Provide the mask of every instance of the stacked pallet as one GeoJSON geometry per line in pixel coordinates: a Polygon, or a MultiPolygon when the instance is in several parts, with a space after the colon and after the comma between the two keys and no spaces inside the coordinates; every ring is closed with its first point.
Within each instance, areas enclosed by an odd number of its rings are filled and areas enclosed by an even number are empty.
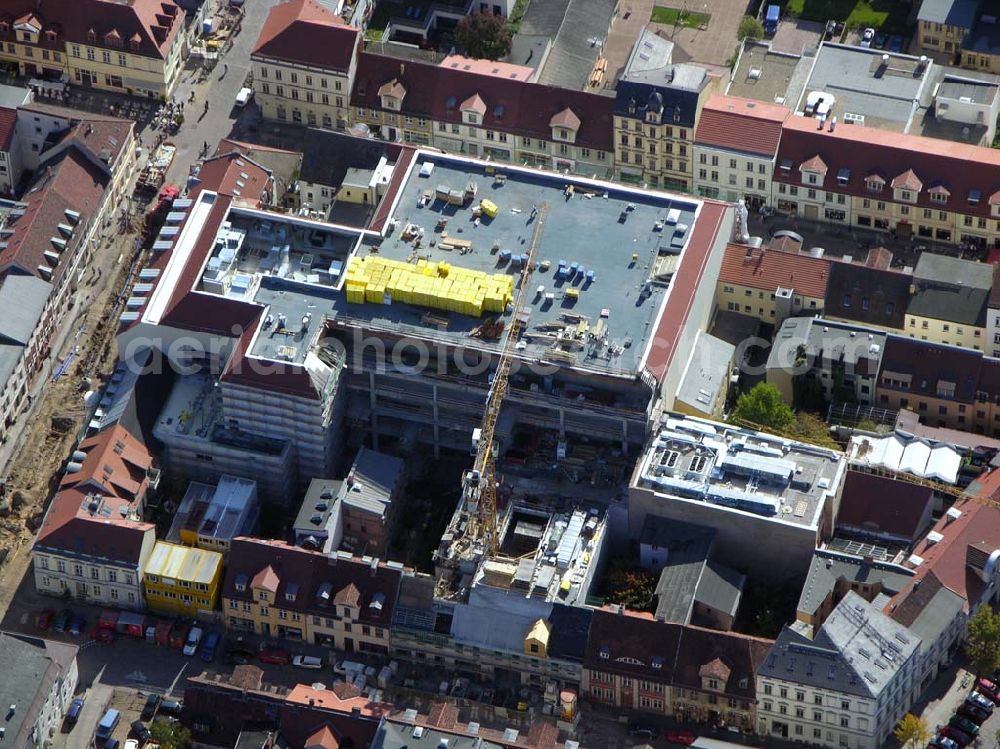
{"type": "Polygon", "coordinates": [[[368,302],[380,304],[404,303],[479,317],[484,313],[503,313],[513,299],[513,277],[502,273],[488,273],[455,266],[446,262],[431,262],[421,259],[415,264],[372,256],[352,259],[348,266],[345,287],[347,302],[357,304],[368,302]]]}

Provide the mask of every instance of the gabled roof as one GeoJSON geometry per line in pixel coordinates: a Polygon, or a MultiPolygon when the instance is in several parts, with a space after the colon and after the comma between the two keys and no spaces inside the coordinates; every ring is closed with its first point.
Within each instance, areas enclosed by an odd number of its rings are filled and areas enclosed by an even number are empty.
{"type": "Polygon", "coordinates": [[[94,491],[103,495],[116,497],[129,502],[141,498],[148,484],[147,473],[152,464],[152,459],[146,448],[121,425],[116,425],[84,440],[77,449],[86,455],[78,471],[65,474],[60,484],[60,490],[78,488],[83,491],[94,491]]]}
{"type": "Polygon", "coordinates": [[[959,28],[971,29],[975,21],[977,10],[980,4],[980,0],[922,0],[918,13],[917,20],[929,23],[942,24],[959,28]]]}
{"type": "Polygon", "coordinates": [[[339,749],[339,741],[328,725],[324,724],[323,726],[307,739],[304,745],[304,749],[339,749]]]}
{"type": "Polygon", "coordinates": [[[478,93],[476,93],[464,100],[459,107],[461,111],[472,111],[481,115],[486,113],[486,105],[478,93]]]}
{"type": "Polygon", "coordinates": [[[910,297],[911,275],[897,270],[881,269],[855,263],[831,262],[825,303],[825,315],[860,323],[902,330],[905,324],[905,316],[910,297]]]}
{"type": "Polygon", "coordinates": [[[954,402],[973,403],[982,365],[982,352],[953,346],[947,346],[891,334],[887,339],[882,359],[881,382],[880,387],[886,387],[885,378],[888,373],[910,375],[910,386],[905,391],[913,394],[939,398],[938,391],[938,381],[955,385],[954,402]]]}
{"type": "Polygon", "coordinates": [[[841,125],[833,131],[816,129],[814,119],[806,117],[788,117],[783,123],[777,161],[783,166],[775,172],[774,180],[799,185],[798,170],[801,164],[819,156],[834,174],[847,174],[847,181],[828,185],[828,189],[860,197],[884,196],[888,200],[893,196],[867,190],[865,182],[877,176],[884,181],[886,175],[901,175],[911,169],[922,184],[942,184],[950,190],[952,196],[944,203],[932,202],[926,190],[917,195],[916,207],[937,210],[948,210],[989,218],[989,204],[985,198],[1000,190],[1000,151],[968,144],[897,133],[856,124],[841,125]]]}
{"type": "Polygon", "coordinates": [[[339,554],[331,557],[281,542],[247,538],[232,540],[222,592],[223,597],[249,601],[253,599],[252,585],[237,590],[237,579],[255,580],[262,574],[274,588],[273,606],[289,610],[331,615],[333,604],[348,602],[338,595],[344,591],[354,591],[349,595],[359,610],[359,619],[365,623],[388,627],[391,621],[399,586],[400,571],[377,561],[366,562],[339,554]]]}
{"type": "Polygon", "coordinates": [[[270,171],[238,151],[234,150],[217,154],[205,160],[197,177],[205,189],[213,190],[230,197],[237,203],[247,203],[254,207],[268,206],[271,202],[273,186],[270,171]]]}
{"type": "Polygon", "coordinates": [[[777,287],[792,288],[796,294],[818,298],[825,298],[831,261],[808,255],[758,249],[751,250],[744,246],[727,245],[719,276],[719,281],[773,292],[777,287]]]}
{"type": "Polygon", "coordinates": [[[380,87],[378,91],[379,96],[389,96],[398,99],[402,99],[406,93],[405,87],[401,84],[397,78],[393,78],[392,80],[387,82],[380,87]]]}
{"type": "Polygon", "coordinates": [[[377,110],[382,108],[378,90],[387,82],[398,80],[407,90],[401,109],[405,115],[428,118],[437,121],[461,123],[462,109],[470,99],[482,101],[482,127],[509,132],[514,135],[552,140],[551,119],[568,108],[581,118],[575,144],[604,151],[613,151],[612,98],[606,96],[470,71],[409,61],[402,66],[397,58],[362,51],[359,55],[354,87],[351,98],[352,105],[377,110]]]}
{"type": "Polygon", "coordinates": [[[254,576],[250,584],[251,588],[263,589],[272,593],[276,592],[281,581],[272,566],[268,565],[254,576]]]}
{"type": "Polygon", "coordinates": [[[318,67],[322,69],[346,72],[350,68],[360,36],[359,30],[346,24],[336,15],[314,0],[290,0],[272,7],[264,23],[252,54],[256,56],[271,58],[318,67]]]}
{"type": "Polygon", "coordinates": [[[769,157],[774,157],[777,151],[781,133],[781,124],[791,113],[787,107],[743,98],[714,94],[705,102],[695,135],[695,142],[700,145],[769,157]]]}
{"type": "MultiPolygon", "coordinates": [[[[172,0],[133,0],[129,2],[108,2],[104,0],[46,0],[43,4],[37,0],[6,0],[0,12],[0,18],[24,20],[46,31],[55,31],[55,37],[49,40],[44,33],[39,38],[37,46],[64,50],[67,41],[107,48],[109,32],[115,31],[121,38],[137,41],[138,47],[110,47],[125,52],[163,59],[183,25],[184,13],[172,0]]],[[[0,40],[13,40],[15,31],[12,25],[10,32],[0,34],[0,40]]]]}
{"type": "Polygon", "coordinates": [[[571,109],[567,107],[552,117],[549,124],[553,127],[564,127],[574,131],[578,130],[581,124],[581,120],[571,109]]]}
{"type": "Polygon", "coordinates": [[[828,169],[827,165],[819,155],[815,155],[800,164],[800,171],[807,171],[826,175],[828,169]]]}
{"type": "MultiPolygon", "coordinates": [[[[912,169],[908,169],[904,172],[896,176],[892,181],[892,185],[893,189],[904,189],[918,192],[922,189],[923,184],[912,169]]],[[[947,189],[939,184],[937,192],[942,192],[947,193],[947,189]]]]}

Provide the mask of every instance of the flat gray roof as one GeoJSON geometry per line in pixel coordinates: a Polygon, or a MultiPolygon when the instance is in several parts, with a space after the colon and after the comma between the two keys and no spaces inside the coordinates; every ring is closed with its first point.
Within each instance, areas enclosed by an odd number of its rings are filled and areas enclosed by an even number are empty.
{"type": "Polygon", "coordinates": [[[784,103],[791,107],[797,102],[811,59],[785,53],[772,51],[767,43],[746,42],[737,66],[732,73],[732,77],[726,92],[729,96],[736,96],[771,103],[784,103]]]}
{"type": "Polygon", "coordinates": [[[676,397],[687,404],[696,405],[706,414],[713,414],[719,400],[727,390],[727,381],[735,354],[735,346],[703,331],[699,331],[685,372],[676,397]]]}
{"type": "MultiPolygon", "coordinates": [[[[614,0],[548,0],[529,4],[519,30],[530,38],[543,36],[552,39],[552,46],[537,79],[539,83],[577,90],[583,89],[586,85],[609,29],[616,4],[614,0]]],[[[517,64],[525,64],[515,59],[517,64]]]]}
{"type": "Polygon", "coordinates": [[[832,113],[842,121],[850,114],[863,116],[866,125],[903,132],[908,131],[912,120],[921,107],[921,100],[930,96],[930,73],[933,63],[921,66],[920,58],[843,44],[825,42],[820,45],[802,96],[795,106],[802,111],[811,92],[827,93],[836,99],[832,113]],[[886,54],[889,58],[888,66],[882,62],[886,54]]]}

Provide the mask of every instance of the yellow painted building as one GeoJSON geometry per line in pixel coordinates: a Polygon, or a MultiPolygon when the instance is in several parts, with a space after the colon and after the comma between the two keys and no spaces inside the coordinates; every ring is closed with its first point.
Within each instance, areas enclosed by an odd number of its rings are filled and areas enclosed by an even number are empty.
{"type": "Polygon", "coordinates": [[[223,555],[217,552],[158,541],[146,565],[143,584],[148,609],[161,614],[193,616],[202,611],[211,611],[215,609],[219,596],[223,564],[223,555]]]}
{"type": "Polygon", "coordinates": [[[183,62],[184,38],[184,11],[171,0],[137,0],[127,3],[110,3],[103,0],[79,0],[70,12],[69,2],[40,4],[16,17],[0,15],[0,61],[24,76],[66,81],[71,84],[153,98],[169,98],[177,82],[183,62]]]}

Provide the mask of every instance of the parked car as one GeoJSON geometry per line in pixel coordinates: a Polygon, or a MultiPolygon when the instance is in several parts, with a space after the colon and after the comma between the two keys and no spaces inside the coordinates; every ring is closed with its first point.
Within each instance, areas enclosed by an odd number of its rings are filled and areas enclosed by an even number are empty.
{"type": "Polygon", "coordinates": [[[269,647],[261,650],[258,657],[261,662],[276,665],[288,665],[291,661],[291,656],[289,652],[282,649],[273,647],[269,647]]]}
{"type": "Polygon", "coordinates": [[[190,629],[188,633],[187,638],[182,651],[183,655],[188,656],[193,656],[197,651],[203,635],[203,630],[199,627],[195,626],[190,629]]]}
{"type": "Polygon", "coordinates": [[[159,694],[155,693],[150,693],[147,698],[140,715],[141,720],[148,721],[153,719],[159,706],[160,706],[161,698],[159,694]]]}
{"type": "Polygon", "coordinates": [[[893,35],[889,40],[889,50],[894,53],[898,53],[902,52],[904,44],[903,37],[899,35],[893,35]]]}
{"type": "Polygon", "coordinates": [[[691,731],[683,730],[669,730],[665,732],[665,738],[668,742],[687,746],[693,743],[696,739],[695,735],[691,731]]]}
{"type": "Polygon", "coordinates": [[[880,32],[875,34],[872,46],[877,49],[884,49],[888,40],[888,35],[880,32]]]}
{"type": "Polygon", "coordinates": [[[252,662],[256,656],[256,651],[242,646],[229,647],[226,653],[226,662],[233,665],[244,665],[252,662]]]}
{"type": "Polygon", "coordinates": [[[979,726],[972,721],[959,715],[954,715],[949,721],[948,725],[961,731],[974,738],[979,733],[979,726]]]}
{"type": "Polygon", "coordinates": [[[938,735],[931,739],[928,745],[928,749],[958,749],[958,744],[950,738],[938,735]]]}
{"type": "Polygon", "coordinates": [[[870,48],[874,39],[875,33],[875,29],[870,27],[864,29],[861,37],[860,46],[866,48],[870,48]]]}
{"type": "Polygon", "coordinates": [[[978,706],[968,702],[964,702],[956,711],[958,715],[966,718],[977,725],[980,725],[988,719],[989,713],[978,706]]]}
{"type": "Polygon", "coordinates": [[[302,655],[295,655],[292,660],[292,665],[299,668],[308,669],[321,669],[323,666],[323,661],[321,657],[302,655]]]}
{"type": "Polygon", "coordinates": [[[189,628],[187,624],[181,621],[177,621],[172,627],[169,634],[169,645],[171,648],[180,649],[185,645],[188,637],[189,628]]]}
{"type": "Polygon", "coordinates": [[[135,739],[127,739],[124,745],[124,749],[139,749],[140,745],[139,741],[135,739]]]}
{"type": "Polygon", "coordinates": [[[213,662],[216,657],[219,645],[221,641],[221,634],[217,631],[212,630],[207,633],[202,644],[199,656],[201,660],[207,663],[213,662]]]}
{"type": "Polygon", "coordinates": [[[95,735],[96,742],[99,744],[109,740],[113,731],[120,721],[121,715],[117,709],[109,708],[104,714],[98,725],[95,735]]]}
{"type": "Polygon", "coordinates": [[[36,619],[36,626],[39,630],[46,631],[52,627],[55,616],[55,611],[50,608],[44,608],[38,615],[36,619]]]}
{"type": "Polygon", "coordinates": [[[131,724],[131,731],[139,741],[143,745],[151,739],[151,733],[148,727],[140,720],[134,720],[131,724]]]}
{"type": "Polygon", "coordinates": [[[984,678],[977,681],[976,690],[989,699],[995,704],[1000,704],[1000,687],[994,682],[984,678]]]}
{"type": "Polygon", "coordinates": [[[59,613],[55,620],[52,628],[55,632],[60,633],[64,632],[69,624],[74,613],[69,609],[62,609],[59,613]]]}
{"type": "Polygon", "coordinates": [[[965,702],[976,705],[982,709],[989,715],[993,712],[995,707],[993,701],[989,698],[977,691],[973,691],[966,697],[965,702]]]}
{"type": "Polygon", "coordinates": [[[66,724],[71,727],[75,725],[79,718],[85,703],[85,699],[82,697],[78,697],[73,699],[66,715],[66,724]]]}
{"type": "Polygon", "coordinates": [[[939,735],[953,740],[959,747],[963,747],[971,743],[972,739],[969,735],[958,729],[951,726],[944,726],[938,731],[939,735]]]}
{"type": "Polygon", "coordinates": [[[183,708],[183,703],[177,699],[164,698],[160,704],[160,713],[171,716],[179,716],[183,708]]]}
{"type": "Polygon", "coordinates": [[[84,615],[80,614],[73,615],[73,617],[68,629],[70,636],[77,637],[84,631],[86,623],[86,619],[84,615]]]}
{"type": "Polygon", "coordinates": [[[628,732],[630,736],[645,738],[649,739],[654,737],[657,732],[655,724],[646,721],[638,720],[629,721],[628,728],[628,732]]]}

